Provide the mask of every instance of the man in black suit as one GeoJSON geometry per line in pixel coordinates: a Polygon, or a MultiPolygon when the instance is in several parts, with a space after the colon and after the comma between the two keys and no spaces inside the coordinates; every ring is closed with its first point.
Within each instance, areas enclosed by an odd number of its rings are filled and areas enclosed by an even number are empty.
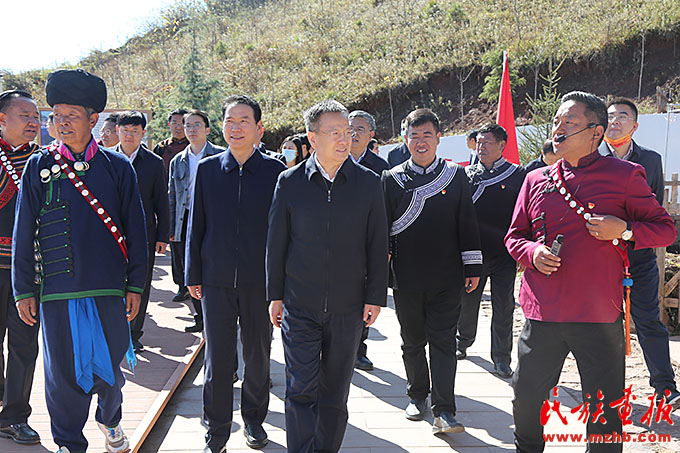
{"type": "MultiPolygon", "coordinates": [[[[385,159],[368,149],[369,143],[375,135],[376,122],[373,116],[362,110],[355,110],[349,114],[350,126],[353,132],[350,152],[350,156],[354,162],[359,164],[372,171],[380,176],[384,170],[389,170],[389,165],[385,159]]],[[[368,327],[364,326],[362,333],[355,364],[355,368],[371,372],[374,368],[373,363],[367,358],[367,346],[365,342],[368,337],[369,331],[368,327]]]]}
{"type": "MultiPolygon", "coordinates": [[[[658,298],[659,276],[654,249],[645,248],[636,250],[629,250],[630,270],[634,283],[631,293],[631,315],[635,325],[636,331],[650,375],[650,385],[655,389],[658,399],[666,396],[666,402],[676,409],[680,406],[680,394],[677,390],[669,354],[669,335],[665,326],[660,322],[658,298]]],[[[646,173],[647,181],[659,204],[663,206],[664,188],[663,166],[660,154],[637,144],[631,137],[638,128],[637,118],[638,114],[637,108],[631,100],[624,98],[615,98],[608,103],[608,125],[603,142],[599,148],[600,155],[608,155],[642,165],[646,173]]]]}
{"type": "Polygon", "coordinates": [[[146,118],[138,111],[128,111],[120,114],[118,118],[116,127],[120,142],[114,149],[126,155],[135,169],[146,222],[148,246],[148,265],[147,276],[141,300],[139,315],[131,322],[131,336],[135,352],[143,351],[143,346],[140,340],[143,334],[143,326],[146,315],[155,258],[155,253],[164,253],[169,239],[169,212],[166,175],[162,158],[151,152],[141,143],[145,134],[146,118]]]}
{"type": "Polygon", "coordinates": [[[319,102],[305,112],[304,118],[309,139],[315,151],[309,159],[279,175],[270,211],[266,258],[267,293],[272,323],[281,328],[286,362],[286,399],[285,408],[287,447],[289,452],[310,453],[315,451],[336,452],[340,449],[348,420],[347,401],[356,353],[364,324],[371,325],[386,304],[388,238],[385,205],[379,178],[371,171],[348,159],[352,136],[346,108],[336,101],[319,102]]]}

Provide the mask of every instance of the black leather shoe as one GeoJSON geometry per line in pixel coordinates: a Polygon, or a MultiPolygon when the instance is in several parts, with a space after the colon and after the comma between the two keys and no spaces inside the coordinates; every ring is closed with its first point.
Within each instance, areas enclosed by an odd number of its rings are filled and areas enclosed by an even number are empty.
{"type": "Polygon", "coordinates": [[[138,340],[132,340],[133,349],[135,353],[138,353],[144,351],[144,347],[142,343],[138,340]]]}
{"type": "Polygon", "coordinates": [[[505,364],[496,364],[495,366],[494,373],[498,375],[500,377],[506,379],[512,377],[513,373],[513,372],[509,365],[505,364]]]}
{"type": "Polygon", "coordinates": [[[372,362],[365,356],[361,356],[356,359],[355,363],[354,368],[361,370],[367,371],[371,371],[374,370],[374,366],[372,362]]]}
{"type": "Polygon", "coordinates": [[[203,330],[203,323],[201,322],[197,322],[195,321],[194,323],[184,328],[185,332],[190,333],[195,333],[202,332],[203,330]]]}
{"type": "Polygon", "coordinates": [[[220,447],[212,447],[208,445],[206,445],[203,451],[203,453],[226,453],[226,445],[224,445],[220,447]]]}
{"type": "Polygon", "coordinates": [[[466,358],[467,357],[466,350],[464,349],[457,349],[456,354],[457,361],[458,360],[462,360],[466,358]]]}
{"type": "Polygon", "coordinates": [[[185,287],[181,287],[178,291],[174,296],[172,300],[174,302],[181,302],[186,300],[189,299],[190,295],[188,289],[185,287]]]}
{"type": "Polygon", "coordinates": [[[433,428],[433,433],[460,433],[465,431],[463,424],[457,421],[451,412],[441,412],[439,415],[434,417],[433,428]]]}
{"type": "Polygon", "coordinates": [[[408,405],[405,411],[405,415],[408,420],[417,421],[422,420],[424,417],[426,409],[426,400],[418,400],[412,399],[408,405]]]}
{"type": "Polygon", "coordinates": [[[246,443],[250,448],[255,449],[260,449],[266,446],[268,442],[268,438],[266,433],[262,427],[262,425],[256,424],[245,424],[244,429],[244,434],[246,438],[246,443]]]}
{"type": "Polygon", "coordinates": [[[23,444],[36,444],[40,442],[40,435],[35,431],[26,423],[19,423],[17,424],[13,424],[6,427],[0,427],[0,437],[13,439],[16,443],[23,444]]]}

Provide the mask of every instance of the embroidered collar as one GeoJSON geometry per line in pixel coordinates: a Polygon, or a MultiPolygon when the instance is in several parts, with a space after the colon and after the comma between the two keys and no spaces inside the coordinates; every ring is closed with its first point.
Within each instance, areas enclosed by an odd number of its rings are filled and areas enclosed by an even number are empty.
{"type": "Polygon", "coordinates": [[[4,151],[9,152],[17,152],[22,150],[29,146],[29,143],[27,143],[17,146],[19,147],[14,147],[0,137],[0,146],[4,151]]]}
{"type": "MultiPolygon", "coordinates": [[[[91,139],[85,151],[85,161],[90,161],[98,151],[99,147],[93,137],[91,139]]],[[[71,152],[68,148],[63,142],[59,141],[56,147],[57,152],[66,158],[72,161],[76,160],[71,152]]]]}
{"type": "Polygon", "coordinates": [[[414,163],[412,157],[407,161],[408,167],[411,170],[420,175],[428,174],[433,173],[439,164],[440,159],[436,156],[432,163],[425,168],[422,167],[414,163]]]}
{"type": "Polygon", "coordinates": [[[564,169],[583,168],[591,165],[597,161],[601,156],[599,152],[597,150],[587,155],[580,158],[576,166],[573,166],[567,162],[564,158],[562,158],[560,164],[562,167],[564,169]]]}
{"type": "Polygon", "coordinates": [[[492,169],[490,170],[497,170],[507,162],[504,158],[504,157],[501,156],[498,160],[496,160],[492,166],[492,169]]]}

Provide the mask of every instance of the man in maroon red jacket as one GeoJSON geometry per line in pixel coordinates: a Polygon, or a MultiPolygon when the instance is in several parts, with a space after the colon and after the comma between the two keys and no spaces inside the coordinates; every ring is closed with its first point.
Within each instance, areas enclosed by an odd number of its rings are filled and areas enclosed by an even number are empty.
{"type": "MultiPolygon", "coordinates": [[[[656,200],[646,182],[644,170],[641,166],[609,157],[602,157],[597,151],[607,125],[607,111],[604,103],[591,93],[573,92],[564,96],[554,119],[552,137],[556,154],[562,159],[546,169],[528,174],[519,195],[505,244],[513,258],[526,267],[519,296],[521,306],[527,319],[518,344],[518,366],[513,378],[514,398],[515,443],[518,452],[541,452],[545,445],[540,417],[541,407],[558,380],[566,355],[572,351],[579,367],[584,402],[588,402],[593,415],[601,402],[606,424],[588,417],[587,435],[621,435],[622,424],[616,409],[609,404],[622,397],[624,386],[624,338],[622,334],[623,286],[625,248],[663,247],[672,243],[676,235],[672,220],[656,200]],[[563,245],[558,257],[549,247],[558,235],[563,235],[563,245]]],[[[589,443],[589,452],[621,452],[623,444],[589,443]]]]}

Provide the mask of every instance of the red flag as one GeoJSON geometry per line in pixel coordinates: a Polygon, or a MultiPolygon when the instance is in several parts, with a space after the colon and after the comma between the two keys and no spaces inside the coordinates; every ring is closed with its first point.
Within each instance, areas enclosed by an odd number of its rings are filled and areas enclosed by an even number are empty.
{"type": "Polygon", "coordinates": [[[505,159],[511,163],[520,164],[515,127],[515,120],[513,108],[508,65],[507,56],[507,52],[503,52],[503,71],[499,99],[497,117],[496,122],[506,130],[508,137],[506,145],[502,154],[505,159]]]}

